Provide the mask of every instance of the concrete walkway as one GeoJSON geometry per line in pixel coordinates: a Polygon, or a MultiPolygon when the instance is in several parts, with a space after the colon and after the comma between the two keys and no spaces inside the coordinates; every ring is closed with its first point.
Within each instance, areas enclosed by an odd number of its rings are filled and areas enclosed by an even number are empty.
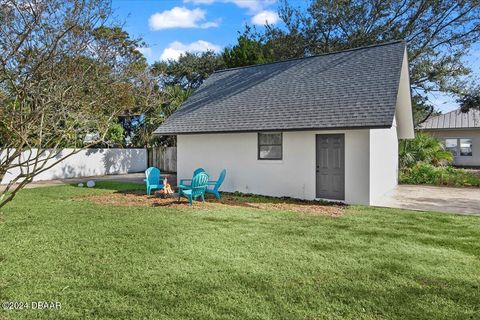
{"type": "Polygon", "coordinates": [[[460,188],[413,185],[399,185],[396,190],[385,196],[377,204],[377,206],[386,207],[408,209],[441,212],[480,215],[480,188],[460,188]]]}

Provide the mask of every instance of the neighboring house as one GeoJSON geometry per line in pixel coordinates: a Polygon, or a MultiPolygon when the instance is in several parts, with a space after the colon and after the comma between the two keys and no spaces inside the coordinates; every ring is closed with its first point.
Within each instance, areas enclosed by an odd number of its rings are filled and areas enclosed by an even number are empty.
{"type": "Polygon", "coordinates": [[[223,70],[213,73],[180,108],[155,131],[159,135],[177,135],[177,170],[179,179],[190,177],[195,168],[202,167],[215,178],[223,168],[227,168],[227,177],[222,187],[224,191],[236,191],[273,196],[285,196],[304,199],[328,199],[360,204],[375,204],[378,199],[397,185],[398,169],[398,138],[414,138],[406,45],[402,40],[390,43],[305,58],[267,64],[223,70]]]}
{"type": "Polygon", "coordinates": [[[442,140],[446,148],[452,152],[454,156],[454,164],[460,166],[480,166],[480,111],[476,110],[471,110],[467,113],[463,113],[459,110],[455,110],[450,112],[436,116],[431,117],[419,126],[419,129],[432,135],[442,140]]]}

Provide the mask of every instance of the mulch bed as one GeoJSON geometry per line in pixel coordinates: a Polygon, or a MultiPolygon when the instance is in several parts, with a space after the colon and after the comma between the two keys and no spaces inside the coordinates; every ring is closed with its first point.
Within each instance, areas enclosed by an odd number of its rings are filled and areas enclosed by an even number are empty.
{"type": "Polygon", "coordinates": [[[305,201],[287,198],[274,198],[262,197],[260,201],[249,201],[250,197],[239,196],[230,194],[223,194],[221,199],[216,199],[212,196],[208,195],[205,203],[198,201],[194,201],[193,206],[189,206],[188,202],[185,198],[181,198],[179,202],[177,198],[164,198],[156,194],[149,196],[145,195],[144,191],[136,190],[128,190],[111,193],[84,197],[78,199],[88,201],[99,204],[121,206],[144,207],[163,207],[175,209],[204,209],[211,210],[216,208],[229,207],[245,207],[264,210],[276,210],[291,211],[308,215],[338,216],[344,213],[346,206],[338,204],[327,204],[315,201],[305,201]]]}

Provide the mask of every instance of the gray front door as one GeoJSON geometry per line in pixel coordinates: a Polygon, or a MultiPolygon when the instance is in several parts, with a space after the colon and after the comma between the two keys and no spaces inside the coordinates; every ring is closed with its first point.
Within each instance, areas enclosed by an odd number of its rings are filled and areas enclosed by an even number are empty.
{"type": "Polygon", "coordinates": [[[345,149],[344,134],[321,134],[316,136],[316,197],[319,198],[337,200],[345,200],[345,149]]]}

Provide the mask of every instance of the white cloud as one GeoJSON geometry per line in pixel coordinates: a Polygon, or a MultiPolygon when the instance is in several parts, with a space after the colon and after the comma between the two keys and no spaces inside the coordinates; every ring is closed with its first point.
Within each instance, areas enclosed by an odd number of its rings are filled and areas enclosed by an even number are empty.
{"type": "Polygon", "coordinates": [[[248,9],[251,13],[256,13],[276,2],[275,0],[228,0],[228,2],[231,2],[235,4],[239,7],[248,9]]]}
{"type": "Polygon", "coordinates": [[[148,47],[138,47],[140,48],[135,48],[140,52],[144,55],[144,56],[148,58],[152,56],[152,49],[148,47]]]}
{"type": "Polygon", "coordinates": [[[200,25],[200,28],[205,29],[218,27],[220,23],[221,19],[219,19],[215,21],[206,22],[200,25]]]}
{"type": "Polygon", "coordinates": [[[262,25],[269,24],[274,24],[279,21],[280,18],[276,12],[268,10],[265,10],[258,13],[252,17],[251,22],[254,24],[264,26],[262,25]]]}
{"type": "Polygon", "coordinates": [[[160,57],[161,60],[176,60],[183,54],[187,52],[198,52],[213,51],[217,52],[221,50],[221,47],[219,46],[203,40],[199,40],[189,44],[185,44],[178,41],[173,41],[175,42],[170,43],[168,47],[164,49],[160,57]]]}
{"type": "Polygon", "coordinates": [[[252,14],[263,10],[267,7],[275,3],[277,0],[184,0],[184,3],[203,4],[209,5],[215,2],[232,3],[238,6],[238,7],[248,9],[252,14]]]}
{"type": "Polygon", "coordinates": [[[202,4],[211,4],[215,2],[217,0],[184,0],[185,3],[202,4]]]}
{"type": "Polygon", "coordinates": [[[175,8],[158,13],[153,14],[149,19],[149,25],[152,30],[159,30],[173,28],[207,28],[218,27],[220,21],[215,21],[205,22],[206,11],[201,9],[196,8],[191,10],[184,7],[173,7],[175,8]]]}
{"type": "Polygon", "coordinates": [[[186,3],[201,4],[207,5],[220,2],[221,3],[230,3],[234,4],[240,8],[246,9],[249,15],[251,15],[251,22],[256,25],[273,24],[277,23],[280,19],[278,15],[275,11],[270,10],[269,7],[274,4],[278,0],[182,0],[186,3]]]}

